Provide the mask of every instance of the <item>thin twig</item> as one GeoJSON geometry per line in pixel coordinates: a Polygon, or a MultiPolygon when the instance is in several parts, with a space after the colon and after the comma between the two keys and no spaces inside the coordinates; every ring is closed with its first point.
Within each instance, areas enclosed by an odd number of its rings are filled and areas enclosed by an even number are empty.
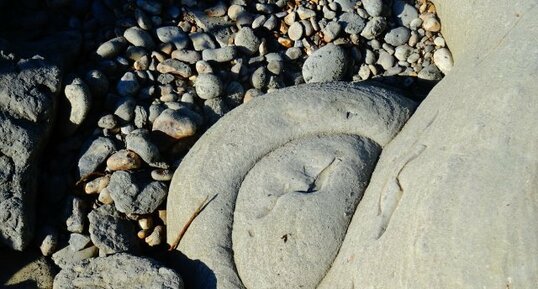
{"type": "Polygon", "coordinates": [[[172,251],[176,249],[187,230],[190,226],[196,217],[204,210],[207,205],[217,197],[217,194],[214,196],[208,201],[208,196],[203,200],[197,209],[196,209],[187,222],[183,227],[174,241],[169,247],[169,251],[172,251]]]}

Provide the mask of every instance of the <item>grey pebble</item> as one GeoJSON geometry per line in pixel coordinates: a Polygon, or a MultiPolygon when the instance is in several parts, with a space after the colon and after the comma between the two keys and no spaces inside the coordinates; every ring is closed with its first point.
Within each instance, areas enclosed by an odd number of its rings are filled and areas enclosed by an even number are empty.
{"type": "Polygon", "coordinates": [[[190,34],[190,38],[192,42],[194,50],[198,51],[202,51],[206,49],[213,49],[217,48],[217,46],[215,42],[211,36],[209,34],[201,32],[198,32],[190,34]]]}
{"type": "Polygon", "coordinates": [[[132,72],[126,72],[120,79],[117,84],[116,87],[116,91],[122,96],[134,96],[139,91],[140,87],[136,74],[132,72]]]}
{"type": "Polygon", "coordinates": [[[263,66],[261,66],[254,71],[251,76],[251,83],[253,87],[257,89],[261,89],[265,88],[268,82],[269,78],[267,74],[267,69],[263,66]]]}
{"type": "Polygon", "coordinates": [[[332,21],[328,23],[323,30],[324,36],[324,40],[327,42],[331,42],[338,37],[341,31],[341,24],[335,21],[332,21]]]}
{"type": "Polygon", "coordinates": [[[272,31],[276,29],[279,24],[279,20],[275,15],[271,15],[265,22],[263,25],[263,27],[264,27],[270,31],[272,31]]]}
{"type": "Polygon", "coordinates": [[[134,121],[134,125],[138,128],[143,128],[147,126],[148,124],[148,113],[145,107],[143,106],[138,105],[135,107],[134,114],[135,114],[134,121]]]}
{"type": "Polygon", "coordinates": [[[209,99],[214,98],[219,96],[223,93],[224,89],[224,85],[218,76],[211,74],[208,73],[204,74],[200,74],[197,78],[194,84],[195,86],[196,92],[199,97],[203,99],[209,99]]]}
{"type": "Polygon", "coordinates": [[[129,59],[133,61],[137,61],[148,54],[147,50],[143,47],[137,46],[132,46],[132,45],[128,47],[125,53],[125,56],[129,59]]]}
{"type": "Polygon", "coordinates": [[[276,75],[278,75],[282,72],[284,67],[284,63],[282,61],[278,60],[272,60],[268,62],[267,66],[267,70],[276,75]]]}
{"type": "Polygon", "coordinates": [[[374,17],[367,22],[365,27],[361,33],[362,34],[360,35],[369,40],[371,40],[375,38],[381,34],[385,30],[387,26],[387,22],[385,18],[383,17],[374,17]]]}
{"type": "Polygon", "coordinates": [[[165,134],[177,140],[192,136],[196,133],[203,122],[202,118],[196,113],[184,105],[178,104],[178,107],[173,108],[171,107],[165,110],[154,120],[152,128],[153,131],[157,131],[165,134]]]}
{"type": "Polygon", "coordinates": [[[223,98],[211,98],[213,99],[208,99],[204,101],[204,105],[203,110],[209,126],[213,125],[215,123],[223,116],[228,112],[229,112],[229,109],[226,104],[223,98]]]}
{"type": "Polygon", "coordinates": [[[410,37],[410,30],[404,27],[398,27],[391,30],[386,34],[384,38],[385,42],[389,44],[394,46],[398,46],[407,43],[410,37]]]}
{"type": "Polygon", "coordinates": [[[135,46],[140,46],[148,49],[151,50],[155,48],[155,43],[152,38],[150,34],[146,31],[138,27],[132,27],[127,29],[126,29],[123,35],[124,37],[127,41],[135,46]]]}
{"type": "Polygon", "coordinates": [[[249,55],[255,54],[258,50],[261,43],[260,39],[256,36],[253,30],[249,27],[242,27],[236,34],[234,39],[234,43],[243,50],[243,52],[249,55]]]}
{"type": "Polygon", "coordinates": [[[395,58],[387,52],[384,50],[380,50],[379,52],[379,56],[377,61],[377,65],[378,64],[382,66],[384,70],[387,70],[393,67],[395,63],[395,58]]]}
{"type": "Polygon", "coordinates": [[[190,66],[176,59],[169,58],[158,64],[156,68],[158,72],[163,73],[170,73],[176,75],[178,75],[184,78],[187,78],[193,75],[193,74],[192,70],[190,66]]]}
{"type": "Polygon", "coordinates": [[[213,69],[210,63],[206,61],[202,60],[198,61],[197,61],[195,65],[196,71],[200,74],[204,74],[213,73],[213,69]]]}
{"type": "Polygon", "coordinates": [[[345,78],[348,68],[348,61],[345,50],[339,46],[330,43],[325,46],[320,48],[307,58],[302,69],[302,74],[304,79],[307,83],[318,82],[325,82],[341,80],[345,78]]]}
{"type": "Polygon", "coordinates": [[[396,16],[398,24],[409,28],[410,27],[410,23],[415,19],[419,17],[419,15],[417,9],[403,0],[395,0],[392,7],[393,9],[393,15],[396,16]]]}
{"type": "Polygon", "coordinates": [[[79,263],[84,260],[97,256],[98,252],[98,248],[94,246],[89,247],[80,251],[74,252],[67,246],[66,246],[52,255],[52,259],[55,264],[62,269],[69,268],[73,267],[75,264],[79,263]]]}
{"type": "Polygon", "coordinates": [[[150,17],[147,16],[145,12],[140,9],[135,9],[135,11],[134,16],[139,27],[145,30],[150,30],[153,28],[153,24],[150,17]]]}
{"type": "Polygon", "coordinates": [[[88,209],[88,205],[83,199],[76,197],[71,197],[67,199],[66,207],[68,214],[68,218],[66,219],[66,223],[67,231],[75,233],[82,233],[85,227],[86,223],[86,216],[88,209]]]}
{"type": "Polygon", "coordinates": [[[370,16],[379,16],[382,14],[383,10],[383,1],[381,0],[362,0],[363,7],[370,16]]]}
{"type": "Polygon", "coordinates": [[[97,55],[98,55],[104,58],[109,58],[107,59],[113,58],[119,55],[124,51],[127,46],[127,42],[125,38],[120,36],[109,40],[103,43],[98,47],[96,51],[97,55]]]}
{"type": "Polygon", "coordinates": [[[410,55],[413,51],[413,50],[409,45],[405,44],[397,47],[396,47],[394,55],[398,60],[402,61],[406,61],[410,55]]]}
{"type": "Polygon", "coordinates": [[[68,107],[68,111],[69,115],[67,117],[68,119],[63,121],[64,128],[61,132],[65,135],[71,135],[82,123],[87,117],[91,108],[92,104],[92,97],[90,89],[82,79],[78,78],[74,78],[69,82],[68,82],[64,89],[64,93],[67,100],[68,107]]]}
{"type": "Polygon", "coordinates": [[[166,169],[156,169],[151,171],[151,176],[153,180],[160,181],[170,181],[172,178],[174,173],[172,170],[166,169]]]}
{"type": "Polygon", "coordinates": [[[108,158],[108,156],[117,150],[117,146],[111,139],[104,137],[98,137],[92,141],[87,144],[83,147],[81,156],[78,162],[78,172],[77,178],[81,179],[96,171],[95,170],[108,158]]]}
{"type": "Polygon", "coordinates": [[[436,81],[441,80],[443,76],[442,73],[435,64],[430,64],[419,71],[418,76],[418,78],[427,80],[431,80],[436,81]]]}
{"type": "Polygon", "coordinates": [[[339,22],[344,26],[344,32],[350,34],[360,34],[366,25],[365,20],[358,15],[354,13],[350,12],[347,12],[342,14],[339,18],[339,22]]]}
{"type": "Polygon", "coordinates": [[[156,29],[157,38],[164,43],[171,43],[178,49],[183,49],[187,47],[189,43],[189,38],[187,34],[182,31],[179,27],[175,26],[163,26],[165,27],[160,27],[156,29]]]}
{"type": "Polygon", "coordinates": [[[291,47],[286,50],[285,54],[288,58],[288,59],[292,60],[296,60],[298,59],[302,56],[302,52],[301,48],[297,47],[291,47]]]}
{"type": "Polygon", "coordinates": [[[294,22],[289,28],[287,33],[288,33],[289,38],[294,41],[296,41],[302,38],[304,30],[304,28],[301,22],[294,22]]]}
{"type": "Polygon", "coordinates": [[[375,63],[377,59],[375,54],[372,50],[368,49],[366,49],[365,62],[366,64],[370,64],[371,65],[375,63]]]}
{"type": "Polygon", "coordinates": [[[153,213],[166,197],[167,193],[167,187],[161,182],[150,180],[143,172],[135,173],[124,171],[115,171],[110,178],[110,182],[107,188],[117,210],[126,214],[146,214],[153,213]]]}
{"type": "Polygon", "coordinates": [[[115,209],[114,205],[104,205],[94,210],[88,215],[89,223],[90,223],[89,228],[90,237],[94,245],[99,248],[100,255],[107,255],[122,252],[138,252],[139,244],[136,238],[136,230],[135,226],[130,220],[123,216],[115,209]]]}
{"type": "Polygon", "coordinates": [[[134,112],[136,105],[136,101],[133,97],[129,96],[126,96],[119,98],[116,103],[116,107],[113,114],[126,123],[131,122],[134,118],[134,112]]]}
{"type": "Polygon", "coordinates": [[[68,243],[69,243],[69,248],[74,252],[79,251],[85,248],[91,241],[90,237],[79,233],[71,233],[70,236],[68,243]]]}
{"type": "Polygon", "coordinates": [[[176,59],[189,64],[194,64],[198,61],[202,59],[201,53],[197,51],[193,50],[188,50],[182,49],[180,50],[174,50],[171,55],[172,58],[176,59]]]}
{"type": "Polygon", "coordinates": [[[238,52],[236,46],[227,46],[225,47],[213,49],[207,49],[202,51],[202,59],[206,61],[224,62],[228,62],[232,60],[238,56],[238,52]]]}
{"type": "Polygon", "coordinates": [[[153,142],[150,137],[149,131],[146,129],[135,129],[125,137],[126,148],[134,152],[140,156],[143,160],[151,166],[158,165],[161,160],[160,152],[157,146],[153,142]]]}

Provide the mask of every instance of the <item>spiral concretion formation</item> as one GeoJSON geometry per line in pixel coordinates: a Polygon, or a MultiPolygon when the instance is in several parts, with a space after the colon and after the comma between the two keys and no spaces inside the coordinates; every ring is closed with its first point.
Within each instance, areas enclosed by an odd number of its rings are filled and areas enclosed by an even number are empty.
{"type": "Polygon", "coordinates": [[[199,204],[207,197],[217,196],[194,221],[184,236],[178,248],[188,259],[193,260],[191,272],[182,272],[195,288],[262,288],[267,287],[308,288],[315,287],[330,267],[337,253],[357,204],[360,200],[382,149],[399,131],[414,109],[415,104],[390,89],[367,84],[330,83],[293,87],[270,93],[232,111],[211,128],[197,143],[183,160],[173,177],[168,202],[168,239],[173,240],[199,204]]]}

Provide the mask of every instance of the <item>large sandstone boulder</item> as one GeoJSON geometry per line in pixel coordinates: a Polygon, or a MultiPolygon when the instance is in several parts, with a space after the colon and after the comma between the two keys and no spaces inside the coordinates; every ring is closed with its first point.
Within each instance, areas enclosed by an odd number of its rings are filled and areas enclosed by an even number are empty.
{"type": "Polygon", "coordinates": [[[413,103],[391,90],[367,84],[359,85],[340,83],[330,83],[285,88],[256,99],[227,114],[200,139],[183,160],[172,181],[168,202],[168,240],[172,242],[198,205],[206,198],[216,196],[190,226],[178,248],[186,257],[180,267],[191,288],[313,288],[321,281],[337,254],[356,206],[361,199],[382,148],[397,134],[414,109],[413,103]]]}
{"type": "Polygon", "coordinates": [[[59,68],[37,57],[29,59],[17,59],[12,55],[2,55],[0,59],[0,192],[0,242],[16,250],[22,250],[30,242],[33,231],[35,212],[36,179],[37,161],[53,122],[57,94],[61,87],[61,76],[59,68]]]}
{"type": "Polygon", "coordinates": [[[532,0],[499,2],[453,0],[434,0],[443,24],[443,33],[455,57],[455,67],[432,91],[396,138],[384,149],[365,195],[356,211],[339,254],[319,288],[536,288],[538,284],[538,169],[538,84],[536,77],[538,70],[538,42],[534,36],[538,34],[537,3],[532,0]]]}

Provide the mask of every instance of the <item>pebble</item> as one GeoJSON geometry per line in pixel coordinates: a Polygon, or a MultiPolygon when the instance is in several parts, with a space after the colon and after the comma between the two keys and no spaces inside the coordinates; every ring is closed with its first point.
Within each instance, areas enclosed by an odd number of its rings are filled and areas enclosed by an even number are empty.
{"type": "Polygon", "coordinates": [[[287,32],[288,35],[291,40],[296,41],[302,38],[304,31],[303,24],[302,26],[301,22],[294,22],[289,28],[287,32]]]}
{"type": "Polygon", "coordinates": [[[430,64],[422,69],[418,74],[418,78],[428,80],[436,81],[441,80],[443,76],[441,72],[437,66],[433,64],[430,64]]]}
{"type": "Polygon", "coordinates": [[[147,16],[146,13],[139,9],[135,9],[134,15],[135,13],[135,18],[139,27],[145,30],[150,30],[153,28],[153,24],[150,18],[150,17],[147,16]]]}
{"type": "Polygon", "coordinates": [[[43,236],[39,248],[43,256],[51,256],[57,249],[59,241],[59,237],[57,231],[51,227],[47,227],[43,229],[43,236]]]}
{"type": "Polygon", "coordinates": [[[145,242],[151,247],[159,245],[163,243],[165,238],[166,231],[164,226],[160,225],[159,225],[155,227],[153,231],[149,236],[145,238],[145,242]]]}
{"type": "Polygon", "coordinates": [[[65,86],[64,91],[65,96],[68,101],[68,109],[69,113],[68,120],[64,121],[65,127],[63,131],[64,135],[72,135],[75,131],[82,123],[87,117],[91,108],[92,104],[92,97],[90,89],[80,78],[74,78],[65,86]]]}
{"type": "Polygon", "coordinates": [[[434,40],[434,44],[437,46],[441,47],[445,47],[446,45],[445,41],[443,37],[436,37],[434,40]]]}
{"type": "Polygon", "coordinates": [[[76,252],[81,250],[85,248],[90,244],[91,240],[88,236],[82,234],[76,233],[71,233],[70,236],[68,243],[69,243],[69,249],[71,249],[71,251],[76,252]]]}
{"type": "Polygon", "coordinates": [[[229,109],[226,104],[223,98],[213,98],[211,99],[207,99],[204,103],[203,109],[205,117],[206,117],[208,126],[212,126],[215,123],[223,116],[228,112],[229,112],[229,109]]]}
{"type": "Polygon", "coordinates": [[[198,51],[202,51],[206,49],[213,49],[217,48],[217,46],[215,42],[211,36],[209,34],[201,32],[198,32],[190,34],[190,38],[192,42],[194,50],[198,51]]]}
{"type": "Polygon", "coordinates": [[[109,157],[106,163],[107,165],[107,169],[111,171],[126,170],[131,170],[140,168],[142,164],[141,158],[135,153],[131,151],[123,149],[124,150],[120,150],[109,157]]]}
{"type": "Polygon", "coordinates": [[[302,70],[303,79],[308,83],[317,82],[326,82],[342,80],[345,78],[348,67],[348,62],[345,51],[342,47],[332,44],[327,44],[327,45],[317,50],[311,55],[307,59],[304,64],[302,70]]]}
{"type": "Polygon", "coordinates": [[[191,70],[190,66],[178,60],[174,59],[167,59],[162,62],[158,64],[156,68],[158,72],[163,73],[170,73],[176,75],[178,75],[184,78],[187,78],[193,75],[192,68],[191,70]]]}
{"type": "Polygon", "coordinates": [[[114,115],[119,119],[126,123],[127,123],[131,122],[134,118],[134,110],[136,106],[136,101],[133,97],[129,96],[125,96],[118,99],[115,106],[114,115]]]}
{"type": "Polygon", "coordinates": [[[172,170],[166,169],[155,169],[151,171],[151,176],[153,180],[160,181],[170,181],[172,178],[174,173],[172,170]]]}
{"type": "Polygon", "coordinates": [[[344,32],[348,34],[360,34],[364,28],[366,24],[363,18],[362,18],[358,15],[354,13],[349,12],[345,12],[347,13],[344,13],[340,16],[339,21],[344,27],[344,32]]]}
{"type": "Polygon", "coordinates": [[[176,110],[170,109],[166,109],[157,117],[153,123],[152,130],[161,132],[177,140],[192,136],[196,133],[198,129],[202,122],[200,116],[199,116],[186,107],[176,110]]]}
{"type": "Polygon", "coordinates": [[[98,194],[102,190],[108,185],[110,178],[109,174],[104,176],[100,177],[86,183],[84,187],[84,190],[86,194],[98,194]]]}
{"type": "Polygon", "coordinates": [[[363,7],[370,16],[381,16],[381,15],[383,11],[383,1],[381,0],[362,0],[363,7]]]}
{"type": "MultiPolygon", "coordinates": [[[[88,217],[89,223],[89,232],[92,243],[99,249],[100,255],[107,255],[122,252],[137,252],[139,247],[138,241],[136,237],[136,229],[134,225],[130,220],[123,216],[115,209],[114,205],[103,205],[89,213],[88,217]]],[[[126,172],[114,172],[117,174],[126,172]]]]}
{"type": "Polygon", "coordinates": [[[417,9],[411,5],[406,3],[404,0],[395,0],[393,4],[393,15],[395,15],[397,19],[399,25],[404,26],[408,28],[410,28],[410,22],[419,17],[419,15],[417,9]]]}
{"type": "Polygon", "coordinates": [[[124,51],[127,46],[127,42],[125,38],[120,36],[109,40],[103,43],[97,48],[96,53],[98,55],[101,57],[106,58],[108,59],[113,58],[119,55],[124,51]]]}
{"type": "Polygon", "coordinates": [[[283,61],[277,60],[272,60],[268,62],[267,66],[267,70],[272,73],[276,75],[280,75],[282,72],[284,68],[284,64],[283,61]]]}
{"type": "Polygon", "coordinates": [[[158,147],[154,144],[150,138],[149,130],[145,129],[136,129],[129,133],[125,138],[126,148],[134,152],[141,157],[144,161],[150,165],[158,164],[161,160],[161,156],[158,147]]]}
{"type": "Polygon", "coordinates": [[[176,49],[181,50],[179,49],[184,49],[188,46],[189,42],[189,38],[187,34],[182,31],[179,27],[175,26],[163,26],[165,27],[160,27],[156,29],[156,33],[157,37],[161,42],[166,43],[172,43],[176,49]]]}
{"type": "Polygon", "coordinates": [[[395,61],[394,57],[384,50],[380,50],[379,52],[379,56],[377,62],[377,64],[381,65],[383,68],[383,69],[387,70],[391,68],[395,65],[395,61]]]}
{"type": "Polygon", "coordinates": [[[190,64],[194,64],[198,61],[202,59],[201,53],[197,51],[193,50],[188,50],[182,49],[180,50],[175,50],[171,53],[171,57],[180,61],[190,64]]]}
{"type": "Polygon", "coordinates": [[[316,12],[310,9],[306,8],[302,6],[299,6],[296,12],[300,19],[307,19],[312,18],[316,16],[316,12]]]}
{"type": "Polygon", "coordinates": [[[338,22],[334,21],[332,21],[327,24],[323,30],[324,36],[324,41],[328,43],[331,42],[338,37],[341,31],[341,26],[338,22]]]}
{"type": "Polygon", "coordinates": [[[435,16],[432,15],[427,17],[423,20],[422,26],[426,31],[435,32],[439,32],[441,28],[441,25],[439,21],[435,16]]]}
{"type": "Polygon", "coordinates": [[[110,154],[117,150],[116,144],[110,139],[105,137],[99,137],[94,140],[88,144],[83,147],[81,156],[78,163],[78,178],[80,179],[84,178],[95,171],[107,158],[110,154]]]}
{"type": "Polygon", "coordinates": [[[98,201],[106,205],[108,204],[112,204],[113,203],[113,199],[111,198],[110,193],[108,190],[108,189],[105,188],[101,190],[98,197],[98,201]]]}
{"type": "Polygon", "coordinates": [[[450,51],[446,48],[439,48],[441,49],[436,50],[433,55],[433,59],[435,64],[445,75],[452,69],[453,65],[453,59],[450,51]]]}
{"type": "Polygon", "coordinates": [[[155,48],[155,43],[152,38],[150,34],[146,31],[138,27],[133,27],[126,29],[123,35],[126,40],[130,43],[135,46],[140,46],[151,50],[155,48]]]}
{"type": "Polygon", "coordinates": [[[302,52],[301,48],[297,47],[291,47],[286,50],[285,54],[288,58],[288,59],[292,60],[296,60],[298,59],[302,56],[302,52]]]}
{"type": "Polygon", "coordinates": [[[137,105],[134,110],[135,117],[134,118],[134,123],[137,128],[143,128],[147,126],[148,122],[148,116],[147,109],[143,106],[137,105]]]}
{"type": "Polygon", "coordinates": [[[385,18],[381,17],[374,17],[368,21],[365,26],[360,35],[369,40],[371,40],[383,33],[387,26],[387,22],[385,18]]]}
{"type": "Polygon", "coordinates": [[[260,90],[264,88],[267,84],[269,79],[268,80],[267,69],[263,66],[261,66],[254,71],[251,76],[251,83],[253,87],[260,90]]]}
{"type": "Polygon", "coordinates": [[[259,47],[261,43],[260,39],[256,36],[253,30],[249,27],[242,27],[236,34],[234,40],[235,45],[241,48],[242,52],[248,55],[252,55],[258,52],[259,47]]]}
{"type": "Polygon", "coordinates": [[[370,65],[375,63],[377,59],[375,54],[372,50],[368,49],[366,49],[365,58],[365,63],[370,65]]]}
{"type": "Polygon", "coordinates": [[[98,253],[98,249],[95,245],[82,250],[74,252],[71,250],[69,246],[67,246],[52,255],[52,259],[55,264],[62,269],[69,268],[78,263],[89,258],[96,257],[98,253]]]}
{"type": "Polygon", "coordinates": [[[260,90],[255,88],[251,88],[245,92],[245,96],[244,97],[243,102],[246,103],[259,96],[263,95],[263,92],[260,90]]]}
{"type": "Polygon", "coordinates": [[[364,64],[360,66],[358,74],[361,79],[364,80],[368,79],[370,77],[370,73],[371,73],[369,68],[368,65],[364,64]]]}
{"type": "Polygon", "coordinates": [[[86,216],[88,207],[86,202],[80,198],[73,197],[68,199],[67,204],[67,208],[69,215],[66,221],[67,231],[75,233],[82,233],[86,224],[86,216]]]}
{"type": "Polygon", "coordinates": [[[134,96],[139,91],[140,87],[140,85],[137,78],[135,73],[131,72],[126,72],[120,79],[117,84],[116,87],[116,91],[122,96],[134,96]]]}
{"type": "Polygon", "coordinates": [[[195,65],[196,70],[200,75],[203,74],[210,74],[214,72],[212,67],[210,63],[206,61],[202,60],[198,61],[197,61],[195,65]]]}
{"type": "Polygon", "coordinates": [[[205,74],[200,74],[196,79],[194,83],[195,88],[198,96],[203,99],[208,99],[217,97],[221,96],[224,90],[224,86],[222,82],[219,77],[213,74],[207,73],[205,74]]]}
{"type": "Polygon", "coordinates": [[[408,42],[410,35],[410,30],[404,27],[399,27],[391,30],[386,34],[384,38],[385,42],[393,46],[398,46],[408,42]]]}
{"type": "Polygon", "coordinates": [[[223,62],[228,62],[232,60],[238,56],[238,52],[236,46],[227,46],[225,47],[213,49],[207,49],[202,51],[202,59],[205,61],[213,61],[222,63],[223,62]]]}
{"type": "Polygon", "coordinates": [[[413,51],[411,47],[405,44],[403,45],[401,45],[395,48],[395,51],[394,56],[400,61],[406,61],[409,56],[412,52],[413,51]]]}
{"type": "Polygon", "coordinates": [[[118,211],[127,214],[148,214],[154,212],[161,203],[165,200],[167,193],[167,188],[164,183],[157,181],[153,181],[146,176],[143,172],[134,173],[126,171],[117,171],[112,174],[109,184],[107,188],[114,203],[114,205],[118,211]]]}

